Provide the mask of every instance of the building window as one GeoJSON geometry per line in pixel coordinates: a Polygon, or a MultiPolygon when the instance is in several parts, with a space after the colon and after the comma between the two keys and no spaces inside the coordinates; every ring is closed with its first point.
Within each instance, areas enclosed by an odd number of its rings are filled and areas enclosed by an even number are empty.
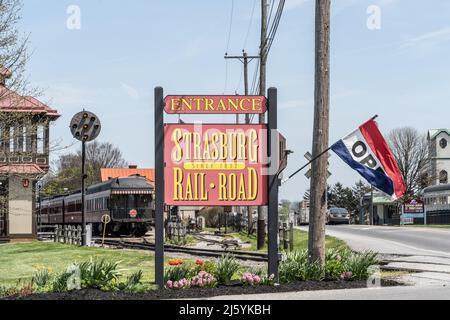
{"type": "Polygon", "coordinates": [[[44,130],[44,126],[40,125],[37,128],[37,153],[40,154],[44,154],[45,150],[45,139],[44,134],[45,134],[44,130]]]}
{"type": "Polygon", "coordinates": [[[444,149],[446,148],[448,143],[446,139],[444,138],[443,137],[440,141],[440,146],[443,150],[444,149]]]}
{"type": "Polygon", "coordinates": [[[447,171],[444,170],[440,172],[439,176],[439,180],[440,184],[447,184],[448,182],[448,175],[447,171]]]}

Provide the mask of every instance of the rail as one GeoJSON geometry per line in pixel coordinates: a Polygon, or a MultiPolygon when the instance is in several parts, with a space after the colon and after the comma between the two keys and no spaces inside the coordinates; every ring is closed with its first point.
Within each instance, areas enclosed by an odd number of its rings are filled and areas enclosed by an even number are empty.
{"type": "MultiPolygon", "coordinates": [[[[218,257],[227,254],[231,254],[237,259],[241,260],[258,261],[264,262],[267,261],[267,254],[256,252],[243,251],[231,250],[216,250],[212,249],[196,248],[184,247],[172,245],[164,245],[164,250],[167,252],[171,252],[184,253],[197,256],[218,257]]],[[[104,244],[108,246],[131,249],[142,250],[155,251],[155,245],[151,243],[138,243],[120,240],[116,240],[106,239],[104,244]]],[[[101,244],[101,239],[94,239],[95,244],[101,244]]]]}

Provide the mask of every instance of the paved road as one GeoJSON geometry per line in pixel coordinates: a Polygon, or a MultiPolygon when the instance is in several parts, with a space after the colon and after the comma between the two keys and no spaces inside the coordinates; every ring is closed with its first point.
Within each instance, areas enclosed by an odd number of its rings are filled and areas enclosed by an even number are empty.
{"type": "Polygon", "coordinates": [[[251,295],[244,295],[220,297],[211,298],[208,300],[238,300],[242,301],[249,300],[330,300],[391,300],[394,296],[396,300],[450,300],[450,286],[437,286],[405,287],[382,288],[376,289],[359,289],[337,290],[302,292],[281,293],[273,294],[251,295]]]}
{"type": "MultiPolygon", "coordinates": [[[[400,300],[450,300],[450,229],[417,228],[401,227],[357,226],[327,226],[327,234],[343,240],[353,249],[358,251],[371,250],[382,253],[387,264],[383,268],[396,270],[415,271],[402,276],[397,279],[410,286],[340,290],[283,293],[239,296],[216,297],[211,299],[218,300],[347,300],[384,300],[394,298],[400,300]]],[[[298,228],[307,231],[307,227],[298,228]]]]}
{"type": "MultiPolygon", "coordinates": [[[[450,229],[430,228],[398,227],[372,226],[355,226],[339,225],[337,226],[327,226],[326,230],[327,234],[343,240],[354,250],[371,250],[386,254],[416,255],[450,257],[450,229]]],[[[307,230],[307,227],[301,227],[302,230],[307,230]]]]}

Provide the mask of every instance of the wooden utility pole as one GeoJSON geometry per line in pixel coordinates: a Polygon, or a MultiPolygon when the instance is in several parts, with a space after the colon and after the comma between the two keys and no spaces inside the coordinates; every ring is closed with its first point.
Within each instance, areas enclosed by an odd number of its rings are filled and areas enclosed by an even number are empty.
{"type": "MultiPolygon", "coordinates": [[[[268,21],[268,0],[261,0],[261,33],[260,56],[260,70],[259,93],[262,96],[266,96],[266,75],[267,53],[267,49],[268,41],[267,37],[268,21]]],[[[258,209],[257,242],[257,249],[260,250],[264,247],[265,241],[265,218],[264,213],[261,206],[259,206],[258,209]]],[[[259,124],[265,124],[265,115],[262,113],[259,117],[259,124]]]]}
{"type": "MultiPolygon", "coordinates": [[[[330,86],[330,20],[331,0],[316,0],[315,63],[315,99],[314,122],[312,155],[314,157],[327,150],[329,141],[329,108],[330,86]]],[[[312,163],[312,173],[310,193],[310,215],[309,238],[309,256],[311,262],[318,262],[324,265],[325,261],[325,231],[327,202],[326,198],[328,171],[328,156],[322,156],[312,163]]]]}
{"type": "MultiPolygon", "coordinates": [[[[243,49],[243,53],[242,56],[231,56],[225,55],[225,59],[237,59],[243,63],[244,67],[244,84],[245,96],[249,95],[248,80],[248,64],[254,59],[258,59],[261,57],[257,56],[249,56],[243,49]]],[[[248,230],[248,234],[250,235],[252,231],[253,220],[252,215],[251,208],[247,206],[248,230]]],[[[250,124],[250,115],[246,113],[245,118],[245,122],[246,124],[250,124]]],[[[238,125],[239,121],[239,115],[235,115],[237,116],[236,122],[238,125]]]]}

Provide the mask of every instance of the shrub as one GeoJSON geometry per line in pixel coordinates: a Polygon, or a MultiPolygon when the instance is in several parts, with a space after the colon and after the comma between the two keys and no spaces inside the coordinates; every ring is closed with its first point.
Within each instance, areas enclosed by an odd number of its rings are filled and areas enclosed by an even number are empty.
{"type": "Polygon", "coordinates": [[[187,278],[184,278],[177,281],[173,281],[169,280],[167,281],[166,286],[169,289],[186,289],[190,287],[191,285],[191,281],[186,279],[187,278]]]}
{"type": "Polygon", "coordinates": [[[110,289],[115,286],[116,282],[121,274],[117,269],[119,262],[114,262],[103,260],[90,260],[90,261],[81,263],[79,267],[81,279],[81,284],[82,288],[99,289],[110,289]]]}
{"type": "Polygon", "coordinates": [[[127,277],[126,281],[123,283],[118,284],[117,289],[126,291],[132,293],[144,293],[146,290],[145,286],[142,283],[143,272],[144,271],[140,270],[136,272],[127,277]]]}
{"type": "Polygon", "coordinates": [[[24,297],[30,295],[34,293],[34,287],[33,280],[26,282],[22,283],[22,280],[19,280],[16,285],[12,287],[6,286],[0,286],[0,298],[5,297],[24,297]]]}
{"type": "Polygon", "coordinates": [[[217,269],[215,263],[211,261],[204,261],[204,263],[202,264],[197,264],[196,273],[197,274],[202,271],[204,271],[211,274],[215,274],[217,269]]]}
{"type": "Polygon", "coordinates": [[[241,284],[246,285],[251,285],[253,286],[260,285],[262,281],[261,277],[258,275],[250,273],[244,273],[241,277],[241,284]]]}
{"type": "Polygon", "coordinates": [[[349,281],[352,280],[365,280],[370,276],[369,271],[370,266],[377,264],[376,253],[370,252],[357,253],[344,249],[339,250],[331,249],[326,252],[326,261],[323,269],[318,263],[308,263],[308,254],[306,250],[297,252],[289,253],[286,260],[280,264],[280,282],[303,281],[320,281],[326,278],[329,279],[349,281]]]}
{"type": "MultiPolygon", "coordinates": [[[[377,257],[377,253],[371,251],[367,251],[362,253],[354,253],[350,254],[344,263],[346,272],[351,272],[352,274],[350,279],[357,280],[366,280],[370,275],[369,268],[374,265],[378,263],[377,257]]],[[[348,273],[345,280],[349,280],[349,275],[348,273]]]]}
{"type": "Polygon", "coordinates": [[[239,270],[240,266],[239,264],[234,257],[228,254],[229,255],[224,255],[217,260],[216,266],[215,275],[219,284],[226,284],[230,282],[235,273],[239,270]]]}
{"type": "Polygon", "coordinates": [[[50,273],[48,269],[40,269],[34,274],[33,278],[33,282],[34,282],[38,289],[43,289],[50,281],[50,277],[51,279],[50,273]]]}
{"type": "Polygon", "coordinates": [[[72,277],[73,273],[65,271],[56,275],[51,284],[51,290],[54,292],[63,292],[68,291],[68,283],[70,278],[72,277]]]}
{"type": "Polygon", "coordinates": [[[207,272],[203,271],[200,271],[198,275],[194,276],[191,280],[191,286],[193,287],[206,288],[211,288],[216,286],[217,282],[217,281],[213,275],[207,272]]]}
{"type": "Polygon", "coordinates": [[[178,281],[184,279],[190,278],[192,274],[192,272],[191,268],[187,265],[177,265],[167,268],[166,267],[164,278],[165,282],[170,281],[178,281]]]}

